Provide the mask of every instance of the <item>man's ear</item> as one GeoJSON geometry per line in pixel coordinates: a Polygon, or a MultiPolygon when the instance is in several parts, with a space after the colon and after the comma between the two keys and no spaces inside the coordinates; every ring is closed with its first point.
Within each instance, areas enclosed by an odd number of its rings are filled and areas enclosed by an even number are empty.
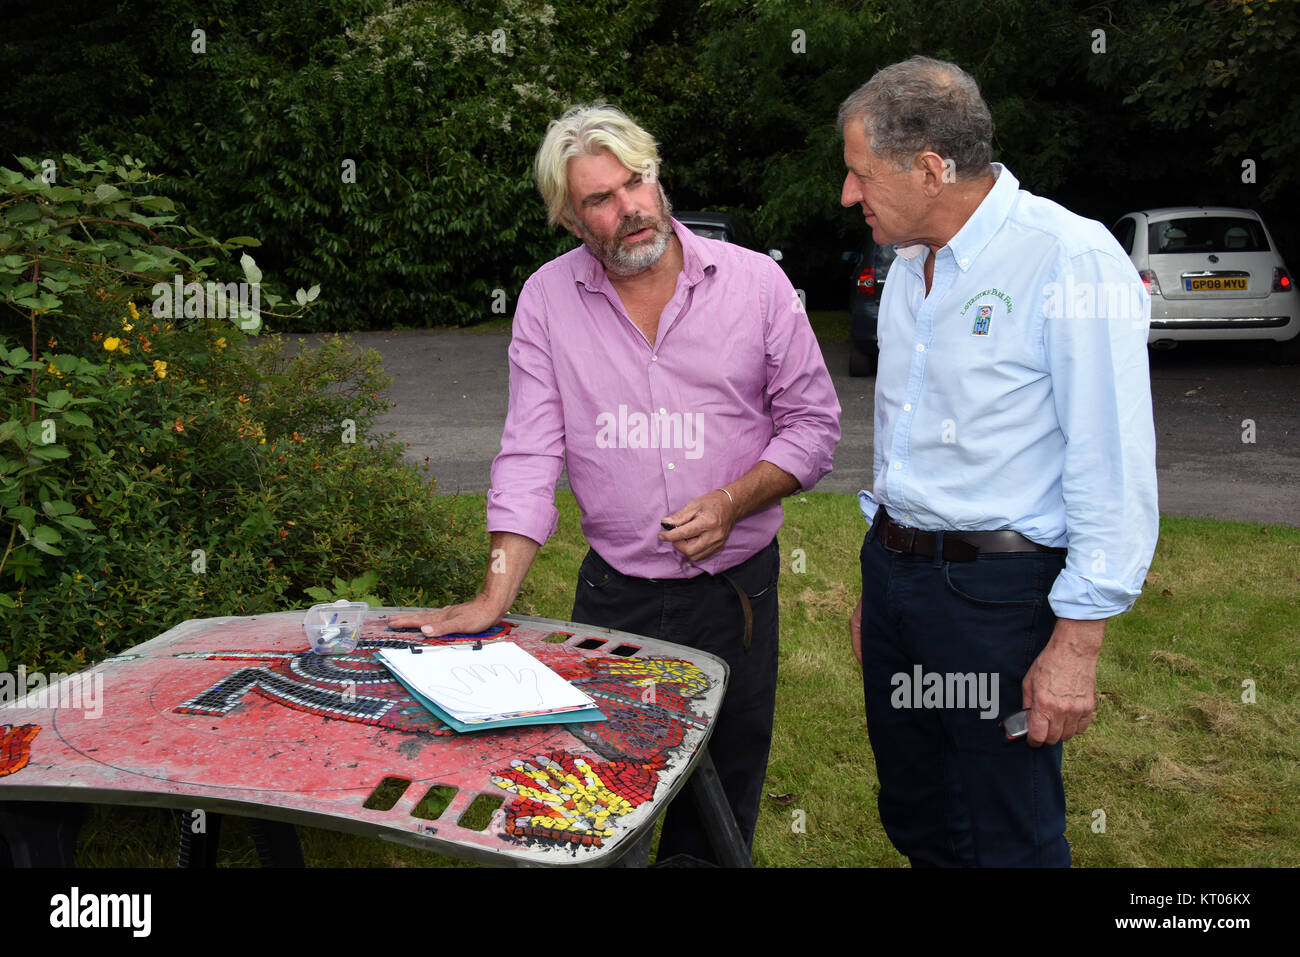
{"type": "Polygon", "coordinates": [[[936,196],[941,192],[945,185],[956,182],[955,160],[942,158],[937,152],[928,151],[919,155],[916,160],[923,174],[923,188],[927,196],[932,197],[936,196]]]}

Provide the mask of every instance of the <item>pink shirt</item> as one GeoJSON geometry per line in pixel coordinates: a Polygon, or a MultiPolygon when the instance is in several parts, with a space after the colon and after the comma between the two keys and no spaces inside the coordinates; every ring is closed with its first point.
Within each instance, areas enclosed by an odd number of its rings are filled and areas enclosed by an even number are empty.
{"type": "Polygon", "coordinates": [[[692,565],[669,543],[659,541],[660,521],[694,498],[737,479],[763,459],[790,473],[806,491],[828,472],[839,436],[839,403],[806,314],[783,271],[771,258],[739,246],[698,237],[674,220],[673,227],[683,248],[683,265],[673,296],[662,313],[654,347],[627,315],[600,262],[583,245],[541,267],[524,285],[516,308],[510,349],[509,406],[500,453],[493,464],[487,510],[489,531],[514,532],[543,544],[557,529],[554,486],[567,461],[569,482],[582,512],[582,530],[591,547],[619,572],[642,578],[683,578],[726,570],[752,556],[773,539],[784,517],[779,503],[739,520],[719,553],[692,565]]]}

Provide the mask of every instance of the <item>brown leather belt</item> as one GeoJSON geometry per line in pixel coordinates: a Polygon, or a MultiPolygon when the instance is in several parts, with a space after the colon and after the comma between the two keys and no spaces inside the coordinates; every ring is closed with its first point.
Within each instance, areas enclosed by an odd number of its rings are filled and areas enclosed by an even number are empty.
{"type": "Polygon", "coordinates": [[[744,648],[747,653],[750,649],[752,644],[753,630],[753,612],[749,598],[742,587],[726,573],[718,573],[718,577],[722,578],[734,589],[741,605],[744,622],[744,648]]]}
{"type": "Polygon", "coordinates": [[[935,557],[937,540],[942,533],[942,559],[946,561],[965,562],[975,560],[980,554],[1033,552],[1064,555],[1068,549],[1043,546],[1014,531],[1009,530],[989,531],[927,531],[900,524],[892,520],[883,505],[878,508],[873,526],[884,548],[892,552],[929,558],[935,557]]]}

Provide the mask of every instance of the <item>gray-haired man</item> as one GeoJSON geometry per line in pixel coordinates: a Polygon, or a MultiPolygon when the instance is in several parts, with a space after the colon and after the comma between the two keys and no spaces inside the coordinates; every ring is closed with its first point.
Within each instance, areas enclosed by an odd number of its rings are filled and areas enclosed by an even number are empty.
{"type": "Polygon", "coordinates": [[[841,203],[860,206],[876,241],[899,248],[880,306],[873,489],[858,496],[870,527],[861,550],[862,598],[850,621],[853,648],[862,663],[869,735],[878,766],[881,818],[894,845],[917,866],[1068,866],[1060,743],[1087,728],[1094,710],[1095,671],[1106,619],[1133,606],[1153,553],[1158,527],[1152,416],[1146,349],[1150,301],[1126,254],[1102,226],[1023,190],[1007,168],[991,162],[991,116],[973,79],[954,64],[916,56],[880,71],[840,107],[847,168],[841,203]],[[1009,740],[998,720],[1028,708],[1028,740],[1009,740]]]}

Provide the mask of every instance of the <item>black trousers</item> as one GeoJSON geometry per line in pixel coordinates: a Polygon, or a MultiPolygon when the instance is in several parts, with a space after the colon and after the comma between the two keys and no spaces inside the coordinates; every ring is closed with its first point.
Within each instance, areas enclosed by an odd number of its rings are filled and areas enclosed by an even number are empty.
{"type": "MultiPolygon", "coordinates": [[[[777,585],[780,567],[779,547],[775,539],[754,556],[725,572],[748,596],[753,612],[753,638],[747,650],[744,643],[745,623],[739,596],[724,577],[706,574],[688,580],[648,580],[622,575],[590,549],[580,568],[571,620],[691,646],[724,659],[730,668],[729,684],[708,748],[744,840],[751,847],[764,783],[774,718],[779,636],[777,585]]],[[[690,800],[678,799],[669,808],[660,838],[659,859],[681,854],[716,863],[709,839],[690,800]]]]}
{"type": "Polygon", "coordinates": [[[860,553],[863,585],[862,656],[867,725],[880,783],[878,805],[883,825],[894,846],[916,866],[1069,867],[1061,744],[1031,749],[1024,740],[1008,741],[997,722],[1022,708],[1021,681],[1052,635],[1056,619],[1046,598],[1066,561],[1063,555],[1030,552],[981,555],[974,561],[956,562],[892,553],[869,530],[860,553]],[[955,692],[958,678],[972,675],[988,693],[979,703],[967,695],[938,694],[926,701],[916,692],[917,676],[934,675],[955,692]]]}

